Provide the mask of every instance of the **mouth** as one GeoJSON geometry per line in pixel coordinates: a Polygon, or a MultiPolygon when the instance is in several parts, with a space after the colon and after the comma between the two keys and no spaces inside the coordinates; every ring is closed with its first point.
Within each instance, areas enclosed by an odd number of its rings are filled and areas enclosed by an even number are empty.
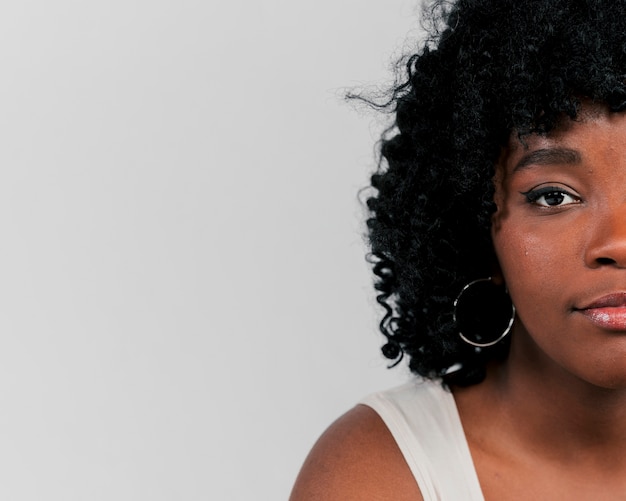
{"type": "Polygon", "coordinates": [[[593,323],[599,327],[607,330],[618,331],[626,331],[626,292],[619,292],[606,295],[594,300],[581,308],[575,308],[576,311],[584,316],[593,323]]]}

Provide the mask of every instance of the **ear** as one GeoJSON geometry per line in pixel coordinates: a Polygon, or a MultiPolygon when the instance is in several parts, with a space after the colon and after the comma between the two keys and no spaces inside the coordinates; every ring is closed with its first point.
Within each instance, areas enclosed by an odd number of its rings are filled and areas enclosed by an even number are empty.
{"type": "Polygon", "coordinates": [[[496,259],[491,268],[491,273],[492,281],[494,285],[503,286],[505,283],[503,274],[500,266],[496,259]]]}

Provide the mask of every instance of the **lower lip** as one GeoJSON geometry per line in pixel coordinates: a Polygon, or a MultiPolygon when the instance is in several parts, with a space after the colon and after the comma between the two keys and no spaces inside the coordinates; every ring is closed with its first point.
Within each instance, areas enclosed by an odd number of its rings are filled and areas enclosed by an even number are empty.
{"type": "Polygon", "coordinates": [[[610,330],[621,331],[626,331],[626,306],[622,306],[618,307],[612,307],[592,308],[578,311],[599,327],[610,330]]]}

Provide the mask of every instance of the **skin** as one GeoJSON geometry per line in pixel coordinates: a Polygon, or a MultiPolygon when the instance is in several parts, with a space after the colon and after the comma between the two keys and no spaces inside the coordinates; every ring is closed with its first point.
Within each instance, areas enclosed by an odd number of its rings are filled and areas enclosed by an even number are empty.
{"type": "MultiPolygon", "coordinates": [[[[507,361],[489,366],[485,382],[466,388],[452,388],[485,500],[549,499],[554,500],[626,500],[626,300],[626,114],[609,112],[605,107],[586,103],[577,121],[566,120],[548,136],[524,137],[524,145],[513,135],[498,162],[495,180],[497,209],[492,222],[492,237],[500,271],[495,279],[504,281],[517,310],[507,361]]],[[[358,405],[331,426],[312,450],[293,489],[291,500],[416,500],[423,499],[403,458],[385,425],[371,409],[358,405]]]]}

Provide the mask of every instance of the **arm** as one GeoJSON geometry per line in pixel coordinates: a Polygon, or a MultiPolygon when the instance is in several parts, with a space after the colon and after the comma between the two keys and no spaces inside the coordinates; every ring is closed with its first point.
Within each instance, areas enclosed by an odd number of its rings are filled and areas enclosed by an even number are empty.
{"type": "Polygon", "coordinates": [[[412,474],[391,434],[376,412],[367,406],[359,405],[341,417],[326,430],[315,445],[305,461],[291,494],[290,501],[388,501],[423,501],[422,497],[412,474]]]}

